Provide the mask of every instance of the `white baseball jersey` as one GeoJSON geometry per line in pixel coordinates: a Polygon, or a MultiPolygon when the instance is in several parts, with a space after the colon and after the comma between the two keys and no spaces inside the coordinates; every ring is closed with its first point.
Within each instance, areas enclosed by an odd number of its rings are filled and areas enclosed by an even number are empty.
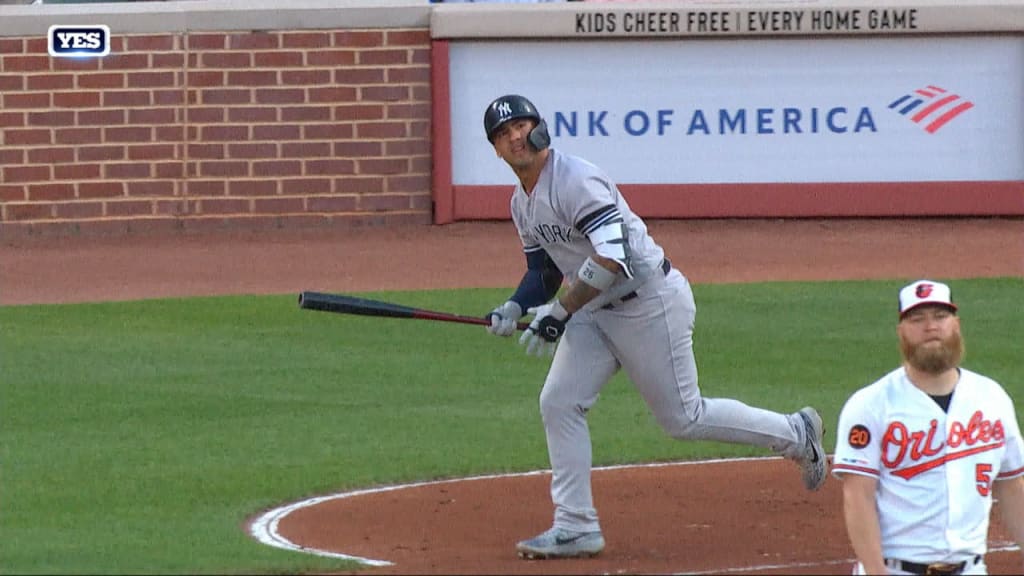
{"type": "Polygon", "coordinates": [[[986,553],[993,481],[1024,475],[1024,445],[1012,400],[996,381],[962,368],[946,413],[934,399],[911,383],[902,367],[852,395],[841,411],[832,471],[834,475],[857,474],[878,478],[877,500],[883,557],[922,563],[963,561],[986,553]]]}

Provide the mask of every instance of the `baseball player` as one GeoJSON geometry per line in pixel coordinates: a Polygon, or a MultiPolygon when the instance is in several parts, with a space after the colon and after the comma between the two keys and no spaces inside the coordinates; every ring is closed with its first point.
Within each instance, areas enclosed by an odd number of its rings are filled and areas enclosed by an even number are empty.
{"type": "Polygon", "coordinates": [[[516,545],[519,555],[526,558],[595,556],[605,545],[591,491],[591,442],[586,416],[604,386],[620,368],[630,377],[663,430],[673,438],[741,443],[768,448],[799,463],[806,488],[816,491],[826,479],[826,456],[822,448],[823,425],[817,412],[809,407],[788,415],[749,406],[736,400],[703,398],[699,389],[692,338],[696,309],[691,288],[685,276],[670,262],[609,177],[595,165],[551,147],[546,123],[530,100],[516,94],[495,99],[485,110],[484,129],[496,152],[511,168],[519,180],[511,198],[511,214],[525,253],[526,271],[512,297],[488,314],[491,334],[511,336],[521,316],[534,315],[519,340],[529,354],[554,356],[539,399],[552,471],[550,491],[555,510],[552,528],[516,545]],[[560,297],[554,298],[565,280],[568,285],[560,297]]]}
{"type": "Polygon", "coordinates": [[[1019,546],[1024,546],[1024,445],[1012,400],[998,382],[960,367],[963,349],[959,318],[948,285],[921,279],[906,286],[899,293],[899,321],[896,327],[904,365],[854,393],[841,411],[832,474],[842,480],[846,528],[858,561],[854,574],[986,574],[985,556],[992,496],[998,499],[1004,521],[1019,546]]]}

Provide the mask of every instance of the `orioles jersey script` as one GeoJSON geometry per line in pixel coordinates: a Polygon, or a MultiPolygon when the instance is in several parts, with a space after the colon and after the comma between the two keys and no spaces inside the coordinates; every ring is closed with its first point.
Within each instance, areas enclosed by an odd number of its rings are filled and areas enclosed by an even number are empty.
{"type": "Polygon", "coordinates": [[[511,214],[526,253],[544,249],[569,282],[574,281],[581,264],[596,252],[587,235],[593,230],[620,217],[625,228],[627,261],[619,263],[625,267],[614,284],[586,308],[593,309],[636,288],[642,281],[656,272],[660,274],[664,253],[648,234],[645,224],[634,214],[614,183],[601,169],[585,160],[550,148],[549,157],[533,190],[529,195],[518,183],[511,199],[511,214]]]}
{"type": "Polygon", "coordinates": [[[998,383],[989,378],[962,368],[947,411],[909,380],[902,366],[852,395],[841,411],[832,474],[857,474],[878,478],[877,499],[883,556],[926,563],[936,561],[961,561],[986,552],[993,481],[1024,475],[1024,444],[1011,398],[998,383]]]}

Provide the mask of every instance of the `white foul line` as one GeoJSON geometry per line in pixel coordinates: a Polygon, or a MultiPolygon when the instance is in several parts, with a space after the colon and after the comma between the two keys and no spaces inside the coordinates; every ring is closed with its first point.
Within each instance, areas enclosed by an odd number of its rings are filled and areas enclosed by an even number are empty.
{"type": "MultiPolygon", "coordinates": [[[[258,541],[269,546],[318,556],[352,561],[369,566],[393,566],[391,561],[365,558],[296,544],[281,534],[278,529],[280,521],[293,512],[329,501],[419,487],[461,482],[533,476],[549,474],[551,470],[537,470],[528,472],[487,475],[422,482],[365,489],[310,498],[275,508],[263,513],[250,524],[249,533],[258,541]]],[[[753,461],[778,460],[782,457],[745,457],[695,461],[631,464],[595,467],[594,471],[617,470],[635,468],[650,468],[753,461]]],[[[854,563],[854,558],[832,561],[806,562],[718,569],[706,572],[686,572],[680,574],[695,574],[736,573],[774,569],[778,570],[795,568],[854,563]]],[[[994,548],[989,548],[989,552],[1015,551],[1019,547],[1008,544],[994,548]]]]}

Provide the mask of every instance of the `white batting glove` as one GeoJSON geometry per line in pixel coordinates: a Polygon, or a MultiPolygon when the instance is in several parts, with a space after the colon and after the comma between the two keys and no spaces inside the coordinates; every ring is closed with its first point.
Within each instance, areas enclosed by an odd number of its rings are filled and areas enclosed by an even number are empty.
{"type": "Polygon", "coordinates": [[[554,302],[528,309],[527,314],[534,314],[534,319],[523,333],[519,340],[519,344],[526,346],[528,355],[535,355],[539,357],[545,355],[553,356],[558,340],[565,331],[566,323],[571,316],[556,299],[554,302]]]}
{"type": "Polygon", "coordinates": [[[506,337],[511,336],[516,330],[517,326],[517,322],[523,315],[520,305],[513,301],[508,301],[495,309],[486,316],[490,319],[490,324],[487,328],[488,332],[494,335],[506,337]]]}

